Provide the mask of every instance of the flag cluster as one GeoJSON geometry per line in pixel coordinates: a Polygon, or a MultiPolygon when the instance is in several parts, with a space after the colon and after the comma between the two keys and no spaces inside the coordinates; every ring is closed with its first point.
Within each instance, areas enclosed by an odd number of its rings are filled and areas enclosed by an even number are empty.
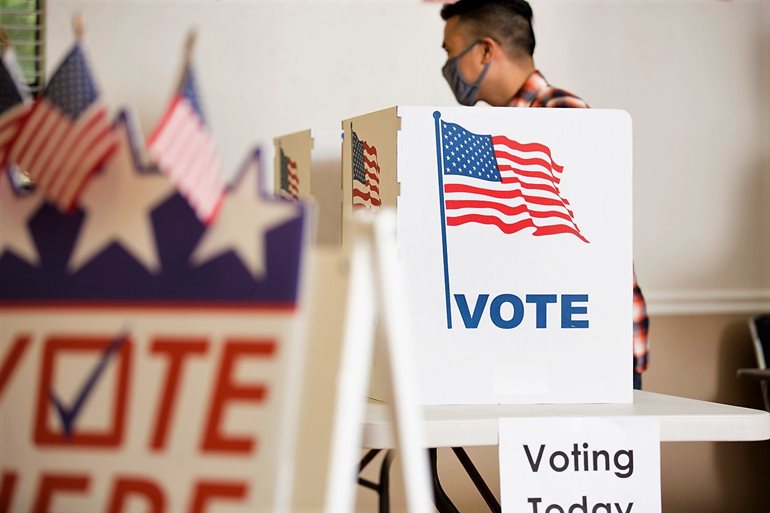
{"type": "MultiPolygon", "coordinates": [[[[116,121],[111,118],[106,107],[102,102],[98,88],[81,43],[77,42],[65,57],[38,98],[32,100],[11,48],[6,48],[0,61],[0,169],[18,169],[31,179],[36,189],[50,202],[63,211],[74,210],[92,175],[106,165],[115,154],[120,141],[116,121]]],[[[224,193],[217,151],[212,137],[207,128],[192,68],[188,60],[185,67],[182,80],[165,114],[149,140],[149,152],[162,172],[167,175],[186,198],[202,221],[210,222],[215,216],[224,193]]]]}

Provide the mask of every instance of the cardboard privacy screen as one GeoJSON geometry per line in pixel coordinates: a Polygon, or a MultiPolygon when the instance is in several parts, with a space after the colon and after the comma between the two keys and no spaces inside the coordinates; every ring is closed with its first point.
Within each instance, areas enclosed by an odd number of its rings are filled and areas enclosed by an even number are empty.
{"type": "MultiPolygon", "coordinates": [[[[548,403],[620,403],[632,401],[632,138],[630,117],[620,110],[398,107],[343,121],[343,211],[397,205],[399,249],[405,265],[423,403],[431,404],[548,403]]],[[[383,396],[375,383],[372,396],[383,396]]]]}
{"type": "Polygon", "coordinates": [[[38,196],[14,197],[5,174],[0,175],[0,341],[0,509],[11,511],[139,511],[205,511],[226,507],[228,511],[279,511],[288,499],[291,455],[291,420],[296,415],[298,335],[302,314],[299,302],[306,213],[304,206],[259,196],[257,189],[258,154],[244,168],[232,190],[226,194],[215,223],[206,228],[165,176],[137,170],[124,143],[117,158],[90,183],[75,214],[63,214],[38,196]]]}
{"type": "Polygon", "coordinates": [[[340,130],[322,129],[313,129],[274,138],[275,151],[274,172],[274,190],[277,196],[287,199],[296,199],[311,200],[315,203],[318,216],[317,230],[315,241],[318,245],[329,246],[339,246],[341,242],[342,206],[341,164],[340,160],[342,137],[340,130]]]}

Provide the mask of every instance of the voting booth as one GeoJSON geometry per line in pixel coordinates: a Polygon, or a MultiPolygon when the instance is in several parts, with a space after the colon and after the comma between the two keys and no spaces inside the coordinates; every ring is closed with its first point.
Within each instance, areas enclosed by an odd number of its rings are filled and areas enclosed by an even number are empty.
{"type": "Polygon", "coordinates": [[[216,221],[206,227],[165,175],[138,168],[124,129],[119,131],[123,141],[116,155],[86,189],[74,213],[63,213],[36,193],[16,197],[5,174],[0,175],[0,227],[6,251],[0,252],[0,333],[0,458],[3,464],[2,487],[7,511],[47,511],[55,509],[81,511],[144,511],[204,511],[226,507],[228,511],[283,511],[289,498],[293,439],[297,416],[304,309],[301,300],[307,207],[262,196],[258,191],[259,151],[250,156],[222,203],[216,221]]]}
{"type": "MultiPolygon", "coordinates": [[[[398,215],[397,239],[406,274],[422,402],[428,404],[563,403],[628,403],[632,401],[632,122],[626,112],[609,110],[430,107],[398,107],[343,120],[343,209],[346,217],[356,210],[396,206],[398,215]]],[[[383,391],[374,383],[371,395],[381,399],[383,391]]],[[[343,239],[347,238],[347,224],[343,224],[343,239]]]]}
{"type": "Polygon", "coordinates": [[[274,139],[275,150],[273,184],[275,194],[280,197],[292,200],[301,199],[313,202],[316,206],[317,222],[316,243],[325,246],[337,246],[341,243],[342,217],[341,153],[342,135],[340,130],[324,129],[312,129],[281,136],[274,139]]]}

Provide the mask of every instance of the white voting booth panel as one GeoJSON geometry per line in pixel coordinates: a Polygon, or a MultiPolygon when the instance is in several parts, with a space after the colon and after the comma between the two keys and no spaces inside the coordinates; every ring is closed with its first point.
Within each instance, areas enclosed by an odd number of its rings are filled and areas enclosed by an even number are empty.
{"type": "Polygon", "coordinates": [[[341,244],[342,228],[342,201],[341,164],[340,160],[342,137],[340,130],[328,129],[312,129],[276,137],[274,141],[275,150],[274,169],[274,192],[282,198],[311,200],[315,203],[318,217],[316,239],[318,245],[335,246],[341,244]]]}
{"type": "MultiPolygon", "coordinates": [[[[348,217],[354,209],[376,209],[388,205],[397,206],[399,251],[404,263],[420,379],[421,402],[428,404],[563,403],[628,403],[632,401],[632,234],[631,202],[632,144],[631,121],[626,112],[609,110],[422,107],[400,106],[343,121],[343,214],[348,217]]],[[[377,381],[370,392],[374,398],[387,398],[377,381]]],[[[343,240],[349,237],[344,223],[343,240]]]]}

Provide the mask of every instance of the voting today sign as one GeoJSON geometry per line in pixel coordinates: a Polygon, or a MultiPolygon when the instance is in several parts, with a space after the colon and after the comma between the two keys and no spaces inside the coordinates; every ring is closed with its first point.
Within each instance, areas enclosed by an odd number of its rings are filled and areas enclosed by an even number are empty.
{"type": "Polygon", "coordinates": [[[429,404],[631,402],[632,398],[632,143],[630,118],[622,110],[398,107],[344,120],[343,167],[344,211],[394,205],[398,212],[398,242],[406,273],[421,380],[422,401],[429,404]]]}
{"type": "Polygon", "coordinates": [[[61,213],[37,194],[16,197],[5,174],[0,175],[0,389],[0,511],[176,512],[234,511],[282,511],[288,501],[292,439],[299,391],[297,363],[302,315],[300,288],[306,232],[306,207],[262,196],[257,192],[259,153],[253,154],[223,200],[216,222],[203,226],[190,206],[163,175],[138,168],[124,143],[117,158],[92,181],[74,213],[61,213]]]}
{"type": "Polygon", "coordinates": [[[657,419],[637,417],[595,417],[589,418],[567,417],[545,417],[541,418],[504,418],[499,421],[499,450],[501,497],[502,510],[507,513],[661,513],[660,479],[659,428],[657,419]]]}

